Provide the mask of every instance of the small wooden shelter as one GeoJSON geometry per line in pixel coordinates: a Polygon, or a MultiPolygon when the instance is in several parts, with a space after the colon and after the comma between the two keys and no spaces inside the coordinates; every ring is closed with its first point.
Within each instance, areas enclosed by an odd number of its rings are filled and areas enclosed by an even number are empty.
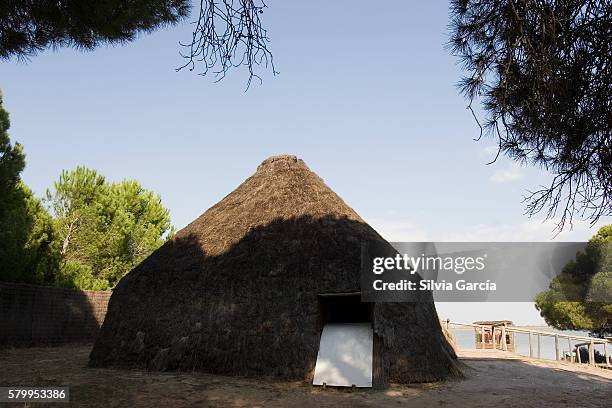
{"type": "Polygon", "coordinates": [[[514,333],[502,330],[503,327],[513,326],[513,322],[510,320],[494,320],[490,321],[476,321],[472,324],[480,326],[479,328],[475,327],[475,344],[477,349],[491,349],[502,343],[502,337],[505,333],[506,339],[506,346],[508,351],[514,351],[514,333]]]}

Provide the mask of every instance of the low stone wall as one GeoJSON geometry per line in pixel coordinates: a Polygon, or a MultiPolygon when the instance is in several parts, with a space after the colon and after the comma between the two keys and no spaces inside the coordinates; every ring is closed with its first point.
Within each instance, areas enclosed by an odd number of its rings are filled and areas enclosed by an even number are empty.
{"type": "Polygon", "coordinates": [[[50,345],[75,342],[90,342],[95,339],[106,314],[108,302],[110,298],[111,292],[93,291],[85,291],[61,288],[9,283],[0,282],[0,347],[36,345],[50,345]]]}

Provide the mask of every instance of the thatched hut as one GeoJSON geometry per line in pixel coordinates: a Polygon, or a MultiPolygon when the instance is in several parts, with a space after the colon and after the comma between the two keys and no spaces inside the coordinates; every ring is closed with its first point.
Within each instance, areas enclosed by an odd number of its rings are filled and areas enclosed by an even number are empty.
{"type": "Polygon", "coordinates": [[[312,379],[323,326],[329,323],[368,322],[374,334],[373,383],[380,386],[390,382],[418,382],[439,380],[457,374],[454,352],[445,340],[432,300],[413,303],[360,303],[360,250],[362,242],[373,242],[390,246],[296,156],[275,156],[264,161],[253,176],[183,229],[122,279],[113,292],[104,324],[90,356],[90,366],[140,367],[152,370],[196,370],[227,375],[268,376],[290,379],[312,379]]]}

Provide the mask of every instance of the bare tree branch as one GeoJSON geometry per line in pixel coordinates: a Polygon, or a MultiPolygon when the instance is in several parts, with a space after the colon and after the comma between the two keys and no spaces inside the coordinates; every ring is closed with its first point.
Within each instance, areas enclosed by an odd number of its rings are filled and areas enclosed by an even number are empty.
{"type": "Polygon", "coordinates": [[[247,90],[253,79],[257,79],[261,84],[262,79],[256,72],[257,66],[270,67],[274,75],[278,73],[275,68],[272,54],[268,48],[269,38],[267,32],[263,27],[260,17],[267,6],[263,1],[253,0],[200,0],[200,8],[198,18],[194,23],[195,27],[190,43],[182,44],[188,52],[180,54],[186,61],[177,71],[187,68],[192,71],[197,68],[201,69],[200,75],[207,75],[211,70],[218,81],[222,80],[229,70],[236,67],[245,66],[250,74],[247,84],[247,90]]]}

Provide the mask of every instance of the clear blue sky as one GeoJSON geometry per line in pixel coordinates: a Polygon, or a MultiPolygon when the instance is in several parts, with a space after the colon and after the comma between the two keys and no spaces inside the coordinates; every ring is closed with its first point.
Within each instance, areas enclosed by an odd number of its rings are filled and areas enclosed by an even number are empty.
{"type": "MultiPolygon", "coordinates": [[[[391,240],[544,240],[551,237],[552,225],[524,217],[521,201],[524,190],[548,179],[537,169],[521,169],[504,159],[489,167],[484,164],[494,156],[492,140],[473,142],[479,131],[455,87],[461,71],[443,45],[447,40],[448,5],[447,1],[418,2],[390,1],[375,4],[364,1],[333,1],[289,2],[271,1],[264,15],[279,76],[265,76],[263,86],[255,84],[245,94],[246,72],[233,72],[219,84],[188,71],[174,72],[181,63],[178,41],[187,41],[192,28],[186,23],[145,36],[126,46],[102,48],[88,54],[71,50],[47,51],[25,64],[14,61],[0,63],[0,87],[12,119],[11,138],[24,144],[28,164],[22,178],[40,195],[56,180],[61,170],[83,165],[94,168],[113,181],[131,177],[159,194],[171,212],[173,224],[180,229],[241,183],[263,159],[273,154],[290,153],[298,155],[381,234],[391,240]]],[[[558,239],[585,240],[596,231],[579,222],[574,231],[562,234],[558,239]]]]}

